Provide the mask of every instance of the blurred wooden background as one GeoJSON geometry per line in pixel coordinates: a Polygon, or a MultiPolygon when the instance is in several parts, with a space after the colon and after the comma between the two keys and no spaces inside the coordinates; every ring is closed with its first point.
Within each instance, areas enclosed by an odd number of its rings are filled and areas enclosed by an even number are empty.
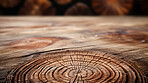
{"type": "Polygon", "coordinates": [[[81,16],[88,15],[96,16],[101,15],[148,15],[148,0],[0,0],[0,15],[4,16],[7,15],[83,15],[81,16]]]}

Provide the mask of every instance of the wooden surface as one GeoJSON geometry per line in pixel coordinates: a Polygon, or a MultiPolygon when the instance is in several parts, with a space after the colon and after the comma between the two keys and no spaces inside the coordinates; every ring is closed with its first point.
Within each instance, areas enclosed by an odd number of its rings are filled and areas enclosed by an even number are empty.
{"type": "Polygon", "coordinates": [[[113,55],[119,58],[132,64],[137,65],[140,70],[143,71],[143,75],[147,80],[148,76],[148,17],[0,17],[0,82],[4,82],[5,78],[11,69],[16,67],[19,64],[34,58],[34,53],[43,52],[51,50],[59,50],[63,49],[64,50],[71,49],[82,50],[99,51],[108,53],[113,55]]]}

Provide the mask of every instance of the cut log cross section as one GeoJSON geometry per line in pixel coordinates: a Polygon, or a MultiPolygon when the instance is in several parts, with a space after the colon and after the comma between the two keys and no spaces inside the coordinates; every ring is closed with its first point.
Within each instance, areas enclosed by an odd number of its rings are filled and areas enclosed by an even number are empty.
{"type": "Polygon", "coordinates": [[[23,64],[20,65],[16,68],[11,70],[7,77],[6,78],[6,82],[15,83],[29,82],[37,83],[43,82],[56,83],[92,83],[97,82],[102,83],[110,82],[115,83],[113,82],[122,83],[146,83],[141,71],[134,65],[132,65],[127,62],[117,58],[116,57],[111,55],[111,54],[95,51],[77,50],[64,50],[66,51],[55,52],[49,53],[49,52],[41,54],[40,55],[40,56],[23,64]]]}

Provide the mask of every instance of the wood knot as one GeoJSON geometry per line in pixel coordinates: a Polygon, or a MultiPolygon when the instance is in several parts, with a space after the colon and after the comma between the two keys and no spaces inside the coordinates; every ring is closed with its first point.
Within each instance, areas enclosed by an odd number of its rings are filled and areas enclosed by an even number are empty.
{"type": "Polygon", "coordinates": [[[46,47],[51,45],[57,41],[61,40],[64,38],[52,37],[32,37],[34,38],[30,38],[22,39],[17,41],[11,42],[13,43],[7,44],[11,46],[11,48],[18,49],[34,49],[46,47]]]}
{"type": "Polygon", "coordinates": [[[34,82],[43,83],[47,82],[54,83],[76,83],[80,82],[85,83],[95,83],[97,82],[102,83],[106,83],[110,82],[115,83],[115,82],[120,83],[146,83],[145,79],[142,74],[142,73],[137,67],[133,66],[127,62],[124,61],[117,58],[112,55],[106,53],[100,52],[89,51],[81,50],[65,50],[67,51],[54,52],[41,54],[39,57],[29,61],[21,65],[14,69],[12,69],[6,78],[6,82],[18,83],[19,82],[34,82]]]}

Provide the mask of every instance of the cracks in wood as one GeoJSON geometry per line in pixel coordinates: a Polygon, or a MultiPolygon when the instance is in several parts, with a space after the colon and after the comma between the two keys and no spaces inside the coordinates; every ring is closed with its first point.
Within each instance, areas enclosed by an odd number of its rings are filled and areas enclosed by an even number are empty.
{"type": "Polygon", "coordinates": [[[66,83],[67,82],[71,83],[84,82],[82,83],[89,82],[109,82],[107,81],[114,82],[138,82],[136,83],[141,82],[146,83],[146,81],[141,71],[136,67],[126,62],[115,57],[114,56],[107,53],[98,52],[94,51],[78,50],[62,50],[64,51],[57,50],[53,50],[56,52],[49,52],[49,51],[46,53],[44,52],[39,55],[39,57],[35,58],[24,63],[11,70],[6,78],[6,82],[15,82],[13,83],[22,82],[28,82],[32,80],[36,81],[37,82],[62,82],[66,83]],[[123,72],[124,73],[119,73],[119,72],[123,72]],[[21,77],[23,78],[18,78],[21,77]],[[50,67],[50,71],[49,69],[50,67]]]}

